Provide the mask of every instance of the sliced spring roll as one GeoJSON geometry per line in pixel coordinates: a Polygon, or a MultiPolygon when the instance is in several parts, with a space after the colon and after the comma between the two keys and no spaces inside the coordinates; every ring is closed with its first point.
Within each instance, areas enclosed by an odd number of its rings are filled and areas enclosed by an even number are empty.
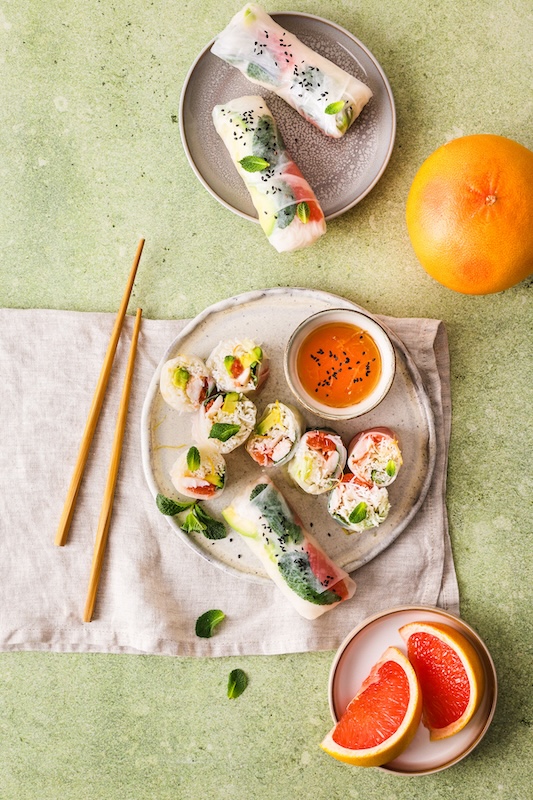
{"type": "Polygon", "coordinates": [[[214,387],[215,383],[203,361],[199,357],[180,354],[176,357],[164,363],[161,370],[160,379],[160,391],[166,403],[181,414],[197,410],[206,397],[214,387]]]}
{"type": "Polygon", "coordinates": [[[379,486],[388,486],[394,481],[403,462],[397,435],[388,427],[377,427],[358,433],[351,441],[348,448],[348,466],[352,473],[362,480],[370,484],[373,483],[379,486]]]}
{"type": "Polygon", "coordinates": [[[268,404],[246,444],[246,449],[250,456],[261,466],[267,468],[281,465],[287,463],[293,455],[297,444],[305,428],[305,423],[301,414],[297,409],[276,400],[275,402],[268,404]]]}
{"type": "Polygon", "coordinates": [[[262,348],[251,339],[233,339],[220,342],[209,355],[206,363],[215,381],[218,388],[226,392],[237,392],[247,394],[258,390],[267,379],[269,370],[267,357],[262,348]]]}
{"type": "Polygon", "coordinates": [[[387,489],[374,484],[370,485],[361,481],[355,475],[345,474],[342,481],[332,491],[328,503],[328,510],[332,517],[344,527],[348,532],[361,532],[378,526],[387,518],[390,508],[390,504],[387,489]]]}
{"type": "Polygon", "coordinates": [[[240,392],[221,392],[207,398],[199,409],[193,422],[193,437],[200,443],[210,442],[223,454],[229,453],[244,443],[252,431],[256,421],[256,408],[253,402],[240,392]]]}
{"type": "Polygon", "coordinates": [[[249,192],[263,230],[270,242],[278,252],[287,252],[303,248],[313,243],[327,231],[323,212],[313,191],[286,149],[275,121],[264,99],[258,96],[245,96],[213,108],[213,122],[249,192]]]}
{"type": "Polygon", "coordinates": [[[177,459],[170,471],[170,478],[175,488],[181,495],[199,500],[211,499],[221,494],[225,486],[226,466],[223,456],[213,447],[200,447],[192,446],[177,459]]]}
{"type": "Polygon", "coordinates": [[[352,597],[356,587],[350,576],[330,559],[317,542],[303,527],[300,520],[292,511],[281,493],[266,475],[262,474],[247,487],[222,513],[227,523],[239,533],[259,559],[270,577],[293,604],[296,610],[307,619],[314,619],[343,601],[352,597]]]}
{"type": "Polygon", "coordinates": [[[317,495],[331,490],[337,485],[342,477],[347,457],[347,452],[340,436],[330,431],[318,430],[312,430],[304,433],[297,445],[293,457],[288,466],[288,471],[291,477],[303,491],[310,494],[317,495]]]}
{"type": "Polygon", "coordinates": [[[371,90],[362,82],[304,44],[295,36],[282,28],[260,6],[249,3],[233,17],[229,24],[217,37],[211,49],[212,53],[239,69],[249,80],[279,95],[301,115],[330,137],[339,138],[344,135],[372,96],[371,90]]]}

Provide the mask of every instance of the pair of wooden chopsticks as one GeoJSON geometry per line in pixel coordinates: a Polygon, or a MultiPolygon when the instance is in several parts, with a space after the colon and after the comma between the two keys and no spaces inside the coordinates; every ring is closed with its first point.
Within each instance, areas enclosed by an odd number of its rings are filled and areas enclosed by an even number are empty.
{"type": "MultiPolygon", "coordinates": [[[[88,415],[71,481],[55,538],[55,544],[62,547],[66,542],[91,444],[96,428],[126,312],[145,241],[141,239],[138,245],[133,264],[113,329],[88,415]]],[[[143,309],[138,308],[136,315],[121,399],[118,412],[110,464],[97,531],[87,597],[83,618],[85,622],[91,621],[97,592],[108,535],[128,409],[138,339],[143,309]]]]}

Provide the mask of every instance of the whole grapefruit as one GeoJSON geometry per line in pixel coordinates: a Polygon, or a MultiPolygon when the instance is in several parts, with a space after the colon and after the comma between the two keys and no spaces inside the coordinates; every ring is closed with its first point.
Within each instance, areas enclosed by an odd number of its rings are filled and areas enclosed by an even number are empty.
{"type": "Polygon", "coordinates": [[[458,292],[479,295],[502,291],[521,281],[533,272],[533,152],[513,140],[500,136],[488,134],[475,134],[454,139],[436,150],[421,166],[414,179],[407,198],[406,215],[408,231],[415,254],[426,271],[443,285],[458,292]]]}

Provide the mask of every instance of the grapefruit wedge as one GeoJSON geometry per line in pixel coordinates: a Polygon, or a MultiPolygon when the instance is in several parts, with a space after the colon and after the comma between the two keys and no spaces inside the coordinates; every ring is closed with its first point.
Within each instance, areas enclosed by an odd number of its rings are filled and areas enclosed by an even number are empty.
{"type": "Polygon", "coordinates": [[[407,645],[408,656],[415,669],[420,684],[423,700],[423,723],[429,730],[431,740],[439,740],[454,735],[464,728],[476,711],[483,696],[485,683],[483,666],[477,652],[465,636],[450,626],[443,623],[414,622],[401,627],[400,633],[407,645]]]}
{"type": "Polygon", "coordinates": [[[324,751],[336,759],[352,765],[369,767],[382,765],[394,759],[407,748],[414,736],[420,721],[422,709],[422,698],[415,671],[409,661],[400,650],[394,647],[389,647],[367,677],[337,724],[327,735],[320,745],[324,751]]]}

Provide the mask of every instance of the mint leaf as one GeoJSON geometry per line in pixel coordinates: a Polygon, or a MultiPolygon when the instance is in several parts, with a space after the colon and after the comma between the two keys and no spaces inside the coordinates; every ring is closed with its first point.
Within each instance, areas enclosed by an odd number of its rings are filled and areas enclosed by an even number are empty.
{"type": "Polygon", "coordinates": [[[300,597],[309,602],[319,605],[328,605],[339,602],[341,598],[333,591],[324,587],[312,570],[309,557],[305,552],[293,552],[285,553],[278,561],[279,571],[289,587],[300,597]]]}
{"type": "Polygon", "coordinates": [[[198,520],[203,526],[202,532],[205,537],[211,540],[216,540],[225,538],[227,535],[227,531],[224,523],[211,517],[198,503],[195,508],[195,513],[198,520]]]}
{"type": "Polygon", "coordinates": [[[248,680],[247,676],[242,669],[237,668],[237,669],[232,670],[229,676],[227,694],[228,698],[235,699],[239,697],[245,690],[248,684],[248,680]]]}
{"type": "Polygon", "coordinates": [[[193,445],[188,451],[186,456],[187,466],[190,472],[195,472],[200,466],[201,461],[200,456],[199,450],[193,445]]]}
{"type": "Polygon", "coordinates": [[[367,514],[367,504],[362,500],[349,515],[349,524],[356,524],[362,522],[366,518],[367,514]]]}
{"type": "Polygon", "coordinates": [[[329,104],[325,109],[325,113],[329,115],[335,115],[342,111],[345,105],[345,101],[339,101],[329,104]]]}
{"type": "Polygon", "coordinates": [[[178,502],[159,493],[156,495],[156,504],[160,512],[165,515],[172,516],[182,512],[194,504],[194,501],[186,502],[178,502]]]}
{"type": "Polygon", "coordinates": [[[303,540],[303,534],[300,526],[294,522],[289,508],[280,494],[271,486],[267,485],[260,495],[255,495],[253,499],[257,508],[268,523],[273,533],[276,534],[281,544],[293,543],[298,544],[303,540]]]}
{"type": "Polygon", "coordinates": [[[210,431],[208,438],[214,438],[224,443],[239,432],[241,426],[237,424],[223,423],[214,423],[210,431]]]}
{"type": "Polygon", "coordinates": [[[238,162],[245,171],[253,173],[262,171],[270,166],[270,162],[261,157],[252,155],[250,156],[246,156],[238,162]]]}
{"type": "Polygon", "coordinates": [[[195,629],[196,635],[201,638],[209,638],[212,636],[214,628],[225,618],[225,614],[220,610],[214,609],[206,612],[199,617],[196,622],[195,629]]]}
{"type": "Polygon", "coordinates": [[[267,484],[257,484],[252,490],[250,494],[249,500],[252,501],[258,495],[262,492],[267,488],[267,484]]]}
{"type": "Polygon", "coordinates": [[[310,211],[309,206],[307,202],[301,202],[297,204],[296,213],[301,222],[304,224],[308,223],[310,218],[310,211]]]}

